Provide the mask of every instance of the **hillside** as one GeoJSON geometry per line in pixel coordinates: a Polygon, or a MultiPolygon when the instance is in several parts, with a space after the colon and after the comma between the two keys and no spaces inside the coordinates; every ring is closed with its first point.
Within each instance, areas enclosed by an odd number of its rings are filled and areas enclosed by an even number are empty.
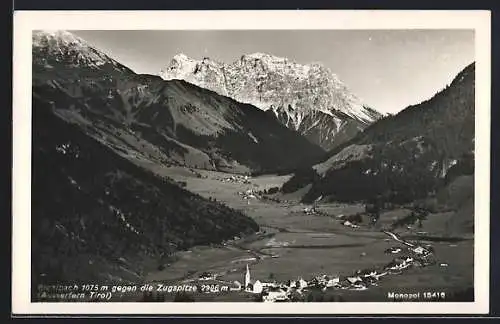
{"type": "Polygon", "coordinates": [[[243,104],[180,80],[166,81],[157,76],[137,74],[93,48],[83,40],[67,32],[39,32],[34,34],[33,61],[33,94],[40,100],[49,104],[56,115],[70,123],[77,124],[88,134],[109,146],[127,158],[146,160],[162,164],[172,164],[242,173],[290,168],[302,163],[304,159],[321,155],[324,151],[293,131],[285,127],[272,116],[248,104],[243,104]]]}
{"type": "Polygon", "coordinates": [[[85,134],[73,125],[66,123],[51,113],[50,107],[35,98],[33,107],[35,122],[33,134],[32,236],[33,282],[64,282],[79,281],[114,282],[122,280],[139,281],[147,265],[157,266],[163,257],[167,257],[169,252],[201,244],[216,243],[242,233],[249,233],[258,229],[257,224],[246,216],[219,203],[206,200],[179,187],[170,180],[160,178],[136,166],[85,134]]]}
{"type": "Polygon", "coordinates": [[[201,60],[192,59],[183,54],[174,55],[169,65],[158,74],[165,80],[180,79],[229,97],[241,102],[251,104],[263,110],[272,112],[281,123],[305,136],[312,142],[327,150],[333,148],[349,139],[373,122],[381,118],[381,114],[363,104],[336,75],[319,63],[302,64],[283,58],[263,53],[243,54],[240,59],[228,64],[205,57],[201,60]]]}
{"type": "Polygon", "coordinates": [[[33,112],[32,239],[32,284],[76,282],[93,283],[141,282],[145,273],[169,263],[174,252],[198,245],[207,245],[255,232],[259,227],[252,219],[220,203],[186,191],[171,179],[159,177],[140,165],[166,166],[174,164],[235,170],[256,170],[291,165],[301,157],[294,150],[298,147],[311,154],[323,151],[257,108],[236,102],[182,81],[165,82],[159,77],[137,74],[70,33],[59,32],[34,32],[33,37],[33,85],[32,108],[33,112]]]}
{"type": "Polygon", "coordinates": [[[367,200],[382,197],[390,201],[404,203],[423,197],[439,188],[451,167],[457,164],[473,164],[466,170],[469,174],[473,170],[474,140],[474,63],[467,67],[456,76],[450,85],[430,99],[417,105],[411,106],[394,116],[387,117],[373,124],[355,137],[332,151],[326,160],[309,168],[304,168],[282,188],[286,193],[313,183],[311,190],[303,197],[304,201],[311,201],[322,195],[327,196],[331,199],[344,201],[367,200]]]}

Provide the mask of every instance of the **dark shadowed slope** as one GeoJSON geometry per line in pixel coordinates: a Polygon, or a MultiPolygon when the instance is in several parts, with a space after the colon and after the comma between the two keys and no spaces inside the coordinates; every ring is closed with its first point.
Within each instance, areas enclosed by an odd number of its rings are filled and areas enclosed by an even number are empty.
{"type": "Polygon", "coordinates": [[[52,282],[75,282],[95,283],[127,281],[140,282],[142,274],[149,267],[156,266],[173,251],[195,245],[219,242],[239,234],[252,232],[258,229],[258,225],[248,217],[221,204],[204,199],[179,187],[168,179],[160,178],[119,156],[111,149],[87,135],[74,125],[69,124],[55,116],[50,106],[34,98],[32,205],[32,278],[34,284],[52,282]]]}

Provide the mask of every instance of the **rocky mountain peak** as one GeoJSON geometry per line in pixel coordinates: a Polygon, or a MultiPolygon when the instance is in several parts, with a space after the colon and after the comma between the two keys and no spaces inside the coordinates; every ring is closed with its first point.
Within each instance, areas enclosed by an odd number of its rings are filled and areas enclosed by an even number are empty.
{"type": "Polygon", "coordinates": [[[110,60],[106,55],[94,49],[84,40],[69,32],[60,30],[52,31],[47,31],[46,30],[33,32],[32,40],[34,49],[38,49],[45,50],[47,55],[53,55],[56,59],[61,59],[72,55],[76,59],[76,63],[83,63],[95,66],[100,66],[109,62],[110,60]]]}
{"type": "Polygon", "coordinates": [[[93,46],[83,39],[70,32],[62,30],[37,30],[32,33],[32,47],[34,63],[47,69],[51,69],[56,65],[62,65],[68,67],[77,68],[103,69],[106,66],[110,66],[112,70],[132,72],[131,70],[118,63],[102,52],[94,48],[93,46]]]}
{"type": "Polygon", "coordinates": [[[286,58],[260,52],[243,55],[232,63],[224,63],[208,58],[197,60],[190,58],[183,54],[176,54],[168,67],[160,72],[160,76],[166,80],[177,79],[182,79],[193,84],[232,98],[240,102],[251,104],[263,110],[270,110],[286,126],[300,132],[314,142],[329,150],[335,144],[335,135],[342,131],[345,125],[349,124],[349,135],[344,134],[343,140],[350,138],[354,134],[382,116],[375,111],[366,108],[361,99],[354,95],[342,81],[328,68],[317,62],[302,64],[286,58]],[[321,131],[316,130],[321,126],[321,131]]]}
{"type": "Polygon", "coordinates": [[[33,42],[33,46],[43,46],[45,45],[44,41],[49,41],[51,45],[56,45],[61,46],[62,43],[66,46],[70,46],[87,47],[88,43],[81,38],[67,31],[61,30],[37,30],[33,32],[32,38],[33,42]]]}
{"type": "Polygon", "coordinates": [[[194,71],[197,62],[189,57],[182,53],[179,53],[173,57],[171,61],[169,66],[164,70],[160,71],[160,75],[162,75],[165,79],[181,79],[194,71]],[[175,76],[176,77],[168,78],[169,75],[175,76]]]}

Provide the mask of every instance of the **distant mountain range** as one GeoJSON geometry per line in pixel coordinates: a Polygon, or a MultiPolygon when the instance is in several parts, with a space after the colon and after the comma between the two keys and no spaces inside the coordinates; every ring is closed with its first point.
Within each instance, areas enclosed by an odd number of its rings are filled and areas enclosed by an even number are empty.
{"type": "Polygon", "coordinates": [[[299,64],[284,58],[262,53],[254,53],[241,56],[240,60],[227,64],[206,57],[198,61],[181,54],[176,55],[165,69],[158,74],[166,80],[181,79],[244,103],[249,103],[265,111],[273,112],[281,123],[305,136],[313,143],[319,145],[326,150],[336,147],[352,137],[383,115],[368,107],[357,97],[331,71],[320,64],[299,64]]]}
{"type": "Polygon", "coordinates": [[[473,63],[461,71],[447,87],[425,102],[409,107],[394,116],[387,117],[373,124],[349,141],[333,150],[323,162],[299,170],[291,180],[282,187],[285,192],[290,192],[309,185],[313,185],[304,197],[304,201],[311,201],[321,196],[335,200],[354,201],[374,199],[381,196],[387,201],[403,203],[426,197],[456,176],[473,174],[474,166],[474,120],[475,64],[473,63]]]}

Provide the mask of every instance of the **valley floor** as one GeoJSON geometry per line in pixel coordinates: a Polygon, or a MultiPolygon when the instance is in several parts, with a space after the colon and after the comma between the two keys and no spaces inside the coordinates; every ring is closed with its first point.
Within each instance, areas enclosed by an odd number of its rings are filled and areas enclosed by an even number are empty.
{"type": "MultiPolygon", "coordinates": [[[[231,180],[233,175],[219,172],[172,167],[165,167],[154,171],[184,183],[186,189],[212,199],[223,202],[229,206],[243,211],[261,226],[260,232],[245,238],[236,238],[219,246],[201,246],[177,253],[175,261],[162,270],[149,273],[146,281],[170,284],[183,284],[191,282],[204,283],[197,280],[204,271],[216,275],[218,279],[206,282],[218,286],[235,287],[235,280],[243,284],[247,263],[250,268],[252,279],[266,282],[296,280],[301,277],[307,280],[319,275],[348,276],[361,269],[381,269],[398,255],[384,253],[388,248],[405,246],[377,229],[373,229],[363,225],[358,228],[343,226],[338,216],[355,214],[364,211],[364,205],[332,203],[316,205],[321,214],[308,215],[303,211],[307,206],[300,203],[298,195],[280,195],[278,200],[259,199],[251,196],[253,192],[281,186],[290,176],[267,175],[251,178],[247,181],[231,180]]],[[[399,274],[384,276],[377,285],[365,290],[336,290],[335,294],[345,301],[368,301],[377,302],[390,301],[387,293],[439,293],[444,292],[447,296],[473,288],[473,238],[462,237],[452,241],[448,240],[420,241],[420,244],[430,243],[435,251],[436,264],[425,267],[409,269],[399,274]]],[[[226,292],[199,294],[195,295],[195,301],[252,301],[253,296],[247,292],[226,292]]],[[[383,226],[405,215],[406,209],[396,209],[382,214],[379,223],[383,226]]],[[[402,237],[412,238],[416,230],[404,228],[395,231],[402,237]]],[[[433,237],[431,227],[423,225],[427,235],[433,237]]],[[[172,293],[167,295],[166,300],[174,297],[172,293]]],[[[429,223],[440,216],[433,215],[429,223]]]]}

